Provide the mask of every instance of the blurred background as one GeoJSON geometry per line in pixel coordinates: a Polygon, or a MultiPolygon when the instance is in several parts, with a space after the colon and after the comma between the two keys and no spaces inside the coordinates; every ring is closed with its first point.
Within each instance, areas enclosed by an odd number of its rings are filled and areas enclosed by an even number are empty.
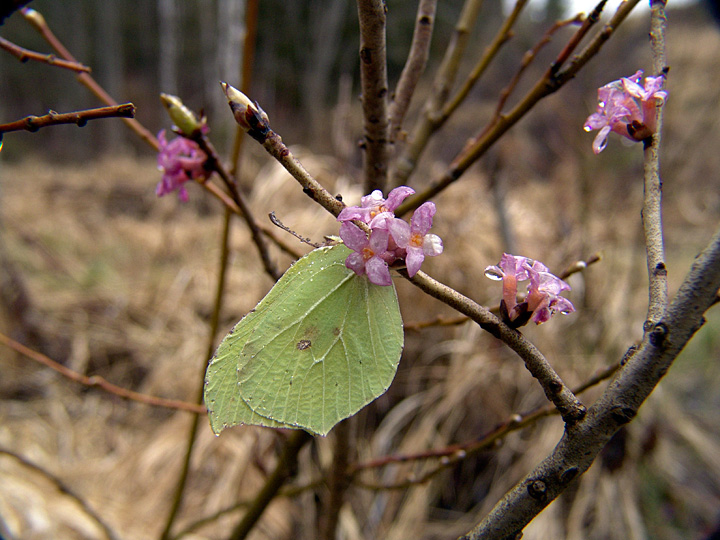
{"type": "MultiPolygon", "coordinates": [[[[159,178],[154,153],[116,119],[6,134],[0,154],[0,331],[75,370],[140,392],[191,401],[201,383],[218,264],[221,205],[192,185],[189,204],[153,195],[159,178]]],[[[642,148],[612,137],[607,149],[596,157],[582,123],[595,109],[598,86],[650,67],[648,10],[639,8],[573,82],[543,101],[437,201],[436,227],[446,253],[428,262],[426,272],[488,306],[499,303],[499,285],[482,277],[484,267],[498,262],[503,250],[538,258],[558,273],[575,261],[600,252],[603,260],[569,279],[577,313],[524,331],[572,387],[617,361],[641,336],[648,296],[641,223],[642,148]]],[[[77,385],[3,347],[0,354],[0,532],[7,539],[108,537],[70,493],[75,493],[122,538],[159,538],[182,461],[190,419],[187,413],[149,407],[77,385]]],[[[530,524],[524,538],[613,539],[708,539],[720,526],[720,317],[711,309],[708,320],[633,423],[620,432],[585,477],[530,524]]],[[[190,108],[208,114],[212,142],[225,153],[236,129],[217,81],[239,84],[244,4],[238,1],[35,0],[29,5],[42,13],[57,36],[118,102],[133,101],[140,121],[154,133],[171,126],[157,96],[162,92],[179,95],[190,108]]],[[[349,203],[359,200],[361,175],[357,13],[350,0],[263,0],[250,96],[266,110],[274,127],[314,176],[349,203]]],[[[353,418],[353,461],[416,452],[474,440],[510,418],[545,405],[543,394],[512,352],[473,325],[408,329],[401,367],[390,391],[353,418]]],[[[668,36],[669,78],[661,161],[670,292],[674,294],[695,255],[715,232],[720,214],[720,69],[720,28],[702,3],[670,1],[668,36]]],[[[413,481],[439,465],[437,459],[364,470],[341,513],[339,538],[452,538],[463,533],[556,444],[562,432],[562,421],[551,416],[506,437],[497,447],[470,455],[421,484],[413,481]]],[[[254,495],[273,466],[278,440],[273,430],[240,426],[215,438],[202,420],[187,493],[175,531],[254,495]]],[[[465,142],[492,116],[499,94],[516,71],[523,56],[558,18],[593,9],[592,2],[531,1],[511,38],[463,106],[428,149],[410,184],[418,188],[440,175],[465,142]]],[[[17,59],[2,50],[0,54],[0,123],[54,111],[67,112],[101,105],[70,72],[17,59]]],[[[331,216],[309,202],[291,178],[255,144],[245,144],[240,180],[258,217],[274,210],[285,224],[316,241],[338,230],[331,216]]],[[[327,489],[319,480],[332,463],[333,433],[302,451],[297,485],[311,485],[272,504],[252,538],[316,538],[327,489]]],[[[272,285],[256,259],[246,229],[238,224],[232,231],[232,251],[221,335],[250,310],[272,285]]],[[[397,81],[411,39],[416,3],[388,0],[388,53],[391,87],[397,81]]],[[[458,0],[440,1],[430,62],[406,122],[409,129],[417,117],[463,4],[458,0]]],[[[454,315],[448,308],[396,280],[406,325],[454,315]]],[[[502,22],[504,3],[485,1],[460,74],[467,73],[502,22]]],[[[509,105],[543,73],[573,31],[564,27],[529,68],[509,105]]],[[[18,13],[1,25],[0,36],[28,49],[51,51],[18,13]]],[[[187,534],[186,538],[225,538],[241,512],[237,509],[187,534]]],[[[581,397],[589,405],[602,389],[602,384],[581,397]]],[[[287,255],[272,252],[282,266],[291,263],[287,255]]]]}

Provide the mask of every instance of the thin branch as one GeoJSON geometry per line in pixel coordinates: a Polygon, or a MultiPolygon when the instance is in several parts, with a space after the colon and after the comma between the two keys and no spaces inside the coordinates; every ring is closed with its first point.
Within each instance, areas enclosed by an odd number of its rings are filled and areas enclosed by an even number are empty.
{"type": "MultiPolygon", "coordinates": [[[[386,456],[355,464],[350,469],[353,474],[362,470],[381,467],[392,464],[431,459],[450,458],[450,461],[443,460],[441,465],[449,465],[480,451],[491,447],[499,440],[512,432],[529,426],[542,418],[558,414],[558,410],[552,405],[546,405],[521,414],[514,414],[507,420],[497,425],[493,429],[477,438],[462,443],[416,453],[386,456]]],[[[614,364],[599,371],[589,379],[573,390],[574,394],[579,394],[609,378],[620,368],[620,364],[614,364]]]]}
{"type": "Polygon", "coordinates": [[[389,134],[391,142],[396,142],[399,138],[403,122],[418,82],[425,69],[428,60],[435,19],[437,0],[420,0],[418,7],[414,32],[408,57],[398,82],[390,107],[390,129],[389,134]]]}
{"type": "Polygon", "coordinates": [[[214,147],[209,140],[206,135],[198,132],[198,136],[193,138],[207,154],[209,158],[208,167],[217,172],[225,184],[239,212],[237,212],[246,223],[251,233],[251,238],[257,249],[266,272],[270,277],[277,281],[282,274],[270,257],[266,240],[245,196],[238,188],[234,178],[224,167],[214,147]]]}
{"type": "MultiPolygon", "coordinates": [[[[432,181],[426,189],[406,200],[396,210],[396,215],[402,215],[413,210],[442,191],[461,177],[464,172],[482,156],[494,143],[542,99],[557,91],[575,76],[579,70],[597,54],[602,46],[611,36],[640,0],[628,0],[621,4],[609,22],[595,37],[582,52],[572,59],[566,68],[560,70],[561,63],[572,51],[566,46],[547,71],[511,111],[502,115],[492,124],[482,130],[481,135],[471,140],[452,162],[446,172],[439,179],[432,181]]],[[[579,44],[580,40],[599,17],[597,10],[605,3],[603,0],[567,44],[579,44]]]]}
{"type": "Polygon", "coordinates": [[[678,292],[660,321],[655,324],[648,337],[626,362],[601,397],[588,411],[582,420],[573,425],[568,425],[562,438],[551,454],[507,493],[475,528],[460,539],[465,540],[516,538],[525,526],[570,485],[572,481],[589,468],[601,450],[618,429],[633,419],[641,406],[694,334],[704,324],[704,313],[715,303],[720,285],[720,230],[718,230],[705,250],[696,257],[678,292]]]}
{"type": "Polygon", "coordinates": [[[262,144],[266,151],[271,155],[299,182],[303,189],[303,192],[336,217],[345,206],[343,202],[334,196],[323,187],[302,165],[282,141],[282,138],[275,131],[270,130],[265,140],[262,144]]]}
{"type": "Polygon", "coordinates": [[[283,142],[281,137],[270,128],[268,116],[262,109],[257,102],[254,103],[244,94],[225,82],[220,83],[228,99],[228,103],[237,123],[288,171],[302,186],[303,192],[336,217],[345,206],[340,197],[335,197],[326,190],[302,165],[294,156],[283,142]]]}
{"type": "MultiPolygon", "coordinates": [[[[423,291],[469,317],[484,329],[509,346],[524,362],[526,367],[539,382],[549,400],[556,406],[565,422],[571,424],[581,419],[585,413],[585,407],[569,389],[538,349],[520,333],[506,325],[488,309],[480,305],[456,291],[432,278],[420,270],[409,280],[423,291]]],[[[401,275],[407,276],[406,271],[401,271],[401,275]]]]}
{"type": "Polygon", "coordinates": [[[74,61],[69,61],[57,58],[55,55],[39,53],[19,46],[1,37],[0,38],[0,48],[6,50],[11,54],[17,57],[22,63],[32,60],[44,63],[77,72],[89,72],[92,70],[89,67],[74,61]]]}
{"type": "Polygon", "coordinates": [[[522,11],[527,4],[527,0],[517,0],[513,9],[506,19],[491,43],[485,50],[482,56],[460,88],[444,107],[441,114],[438,118],[438,128],[443,124],[465,99],[492,61],[497,55],[501,48],[513,35],[512,28],[519,17],[522,11]]]}
{"type": "Polygon", "coordinates": [[[496,107],[495,114],[490,123],[494,123],[501,115],[507,101],[512,93],[519,83],[524,73],[542,49],[545,46],[551,42],[552,37],[559,29],[572,24],[577,24],[583,22],[584,18],[582,14],[578,14],[573,18],[562,21],[557,21],[550,27],[539,41],[529,50],[524,55],[520,66],[506,87],[500,92],[500,96],[496,107]]]}
{"type": "Polygon", "coordinates": [[[435,127],[437,112],[441,110],[446,101],[457,75],[458,70],[468,42],[471,29],[475,25],[483,0],[465,0],[451,39],[448,45],[437,73],[431,94],[427,99],[423,108],[423,113],[416,122],[411,135],[409,144],[404,150],[396,165],[393,175],[392,184],[396,186],[406,183],[431,135],[437,128],[435,127]]]}
{"type": "MultiPolygon", "coordinates": [[[[667,305],[668,297],[667,271],[665,260],[662,221],[662,183],[659,170],[659,150],[661,138],[663,102],[657,105],[657,121],[655,134],[644,142],[644,198],[642,216],[646,249],[649,284],[649,299],[647,316],[645,326],[648,331],[652,329],[654,324],[661,319],[667,305]]],[[[665,8],[665,0],[652,0],[651,5],[651,27],[650,36],[655,74],[659,75],[667,72],[665,44],[665,29],[666,25],[665,8]]]]}
{"type": "MultiPolygon", "coordinates": [[[[37,11],[33,9],[25,7],[20,10],[27,22],[37,30],[51,47],[57,52],[59,56],[65,60],[72,62],[79,63],[50,29],[42,15],[37,11]]],[[[118,104],[88,73],[79,73],[77,76],[78,81],[91,91],[100,101],[110,106],[117,106],[118,104]]],[[[156,137],[134,118],[127,118],[122,120],[143,140],[150,145],[157,151],[159,150],[159,144],[156,137]]]]}
{"type": "Polygon", "coordinates": [[[44,365],[54,370],[70,380],[89,387],[96,387],[122,398],[154,406],[180,410],[197,414],[207,414],[206,407],[199,405],[179,400],[162,398],[136,392],[120,387],[109,382],[100,376],[87,376],[70,369],[56,362],[45,355],[31,349],[1,333],[0,334],[0,343],[31,359],[44,365]]]}
{"type": "Polygon", "coordinates": [[[387,107],[388,93],[386,50],[386,8],[384,0],[358,0],[358,12],[360,31],[360,63],[364,134],[364,192],[369,193],[377,188],[384,192],[387,179],[387,171],[389,156],[389,128],[387,107]]]}
{"type": "Polygon", "coordinates": [[[0,447],[0,453],[13,458],[26,467],[34,471],[43,476],[53,483],[59,491],[72,499],[82,508],[83,512],[93,520],[102,530],[105,536],[109,540],[118,540],[118,536],[110,527],[90,506],[87,501],[76,494],[57,476],[46,469],[32,462],[26,458],[8,449],[0,447]]]}
{"type": "Polygon", "coordinates": [[[340,520],[340,512],[344,502],[346,493],[352,478],[348,471],[348,467],[351,457],[350,437],[354,422],[354,418],[348,418],[338,424],[333,430],[335,441],[332,464],[328,480],[328,494],[326,506],[323,511],[324,519],[320,536],[320,540],[336,540],[338,524],[340,520]]]}
{"type": "Polygon", "coordinates": [[[121,118],[133,118],[135,114],[135,106],[131,103],[124,103],[126,104],[69,112],[70,113],[59,113],[52,111],[45,115],[41,116],[34,116],[32,115],[16,121],[4,124],[0,124],[0,136],[4,133],[23,130],[31,132],[34,132],[44,127],[63,124],[75,124],[79,127],[84,127],[88,121],[97,119],[118,117],[121,118]]]}
{"type": "Polygon", "coordinates": [[[244,516],[229,536],[229,540],[241,540],[245,539],[262,515],[264,511],[280,490],[287,480],[295,474],[298,454],[304,445],[312,439],[311,435],[304,431],[300,430],[292,432],[287,438],[275,469],[267,479],[265,484],[251,504],[244,516]]]}
{"type": "MultiPolygon", "coordinates": [[[[199,406],[203,404],[205,373],[207,367],[208,359],[212,358],[215,348],[215,341],[220,323],[220,318],[224,296],[230,249],[230,238],[232,214],[227,208],[224,213],[223,230],[220,239],[220,259],[218,263],[218,275],[212,314],[208,330],[206,354],[201,363],[200,368],[198,390],[195,401],[199,406]]],[[[166,523],[161,536],[161,540],[167,540],[171,537],[170,533],[182,503],[187,482],[189,476],[195,441],[199,427],[200,417],[196,415],[192,420],[188,434],[186,450],[166,523]]]]}
{"type": "MultiPolygon", "coordinates": [[[[472,319],[466,316],[454,317],[448,317],[438,316],[430,320],[405,323],[403,327],[405,331],[418,331],[424,328],[440,326],[455,326],[464,323],[472,319]]],[[[577,261],[568,266],[562,273],[557,276],[564,280],[571,275],[580,272],[584,271],[587,267],[600,261],[601,257],[599,253],[595,253],[586,259],[577,261]]],[[[499,305],[488,309],[492,314],[497,316],[500,312],[499,305]]]]}

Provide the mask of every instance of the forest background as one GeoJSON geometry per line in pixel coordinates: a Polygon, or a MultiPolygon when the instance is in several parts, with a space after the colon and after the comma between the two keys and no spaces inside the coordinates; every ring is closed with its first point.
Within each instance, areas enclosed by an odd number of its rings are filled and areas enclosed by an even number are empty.
{"type": "MultiPolygon", "coordinates": [[[[63,126],[5,135],[0,156],[0,331],[74,369],[144,393],[192,400],[205,360],[205,331],[211,312],[221,214],[217,203],[195,189],[188,204],[153,195],[159,177],[152,152],[116,120],[101,120],[83,127],[63,126]],[[19,310],[9,299],[20,291],[25,301],[19,310]]],[[[532,254],[556,269],[599,252],[603,259],[570,281],[577,314],[527,332],[554,357],[568,384],[577,385],[616,362],[641,334],[646,299],[640,218],[642,155],[616,140],[598,157],[582,127],[602,84],[651,65],[647,43],[647,16],[632,17],[576,79],[529,114],[462,182],[438,198],[438,232],[446,241],[446,257],[431,261],[432,274],[491,306],[497,287],[476,277],[486,265],[496,264],[503,249],[532,254]],[[441,212],[466,213],[461,232],[476,231],[472,242],[442,222],[441,212]],[[554,207],[552,217],[535,209],[554,207]]],[[[122,538],[158,538],[182,460],[189,415],[128,402],[76,385],[4,348],[0,353],[0,517],[21,538],[103,538],[103,530],[53,479],[84,500],[122,538]]],[[[622,431],[572,493],[564,495],[526,529],[526,538],[707,538],[718,526],[720,502],[720,372],[720,317],[711,310],[709,320],[634,422],[622,431]]],[[[171,125],[158,99],[159,92],[181,95],[187,106],[207,113],[218,150],[227,152],[235,126],[217,80],[240,81],[242,2],[34,1],[31,6],[42,12],[57,35],[117,100],[134,102],[139,120],[155,133],[171,125]]],[[[358,95],[357,15],[352,1],[262,1],[251,95],[269,114],[274,128],[317,177],[336,192],[358,197],[361,123],[358,95]]],[[[404,359],[391,391],[358,416],[361,426],[381,427],[356,450],[364,459],[461,443],[545,402],[543,394],[515,358],[489,337],[468,324],[407,332],[404,359]]],[[[670,97],[666,108],[662,162],[669,275],[671,292],[720,218],[720,113],[720,30],[701,5],[692,4],[669,11],[670,97]]],[[[563,425],[552,416],[506,437],[500,446],[467,456],[421,484],[422,466],[404,465],[368,472],[364,487],[352,488],[339,526],[345,538],[445,538],[462,533],[556,443],[563,425]]],[[[252,495],[266,476],[275,443],[271,429],[236,428],[216,439],[203,423],[178,530],[252,495]]],[[[493,111],[497,98],[524,54],[565,10],[561,0],[530,7],[507,45],[470,97],[465,113],[449,123],[426,155],[417,183],[422,184],[493,111]]],[[[2,54],[0,58],[0,122],[53,110],[62,112],[100,105],[69,73],[2,54]]],[[[255,208],[280,211],[283,222],[304,234],[333,233],[334,221],[285,189],[292,180],[257,147],[247,144],[241,180],[255,208]]],[[[223,332],[254,306],[271,284],[256,261],[242,255],[250,244],[247,232],[235,232],[223,332]]],[[[317,515],[300,511],[322,496],[321,488],[307,488],[272,505],[255,533],[257,538],[313,537],[317,515]]],[[[398,79],[414,24],[415,3],[390,1],[388,36],[389,79],[398,79]]],[[[463,2],[440,2],[428,74],[434,72],[463,2]]],[[[48,48],[17,14],[0,26],[1,36],[34,51],[48,48]]],[[[486,2],[470,48],[483,49],[503,18],[501,3],[486,2]]],[[[332,434],[302,455],[307,485],[332,457],[332,434]]],[[[187,535],[196,538],[220,538],[239,513],[237,509],[187,535]]],[[[406,324],[452,313],[423,298],[405,318],[406,324]]],[[[519,88],[541,72],[558,51],[544,49],[519,88]]],[[[402,306],[414,291],[398,283],[402,306]]]]}

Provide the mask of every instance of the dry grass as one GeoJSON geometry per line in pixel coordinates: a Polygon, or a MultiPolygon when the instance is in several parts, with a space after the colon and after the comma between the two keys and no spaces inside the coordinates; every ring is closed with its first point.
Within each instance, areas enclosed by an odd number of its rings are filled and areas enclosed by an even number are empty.
{"type": "MultiPolygon", "coordinates": [[[[191,400],[200,386],[219,254],[217,239],[222,226],[219,206],[193,189],[189,205],[153,197],[158,174],[153,161],[118,158],[73,167],[29,161],[0,168],[0,261],[23,279],[31,302],[22,325],[4,309],[0,327],[70,367],[148,394],[191,400]]],[[[157,539],[165,519],[184,451],[190,419],[187,413],[154,409],[81,387],[3,348],[0,352],[0,447],[37,465],[42,471],[0,452],[0,529],[16,538],[104,539],[102,529],[79,501],[84,501],[121,539],[157,539]]],[[[622,162],[634,153],[615,142],[601,157],[589,156],[589,139],[567,133],[545,120],[567,116],[567,103],[581,99],[570,94],[548,100],[548,107],[510,135],[497,150],[518,252],[539,258],[557,271],[577,259],[602,250],[604,261],[570,280],[578,313],[526,331],[570,385],[579,384],[601,368],[612,363],[640,336],[646,299],[639,213],[642,198],[638,161],[622,162]],[[542,125],[542,146],[533,130],[542,125]]],[[[709,321],[632,424],[616,439],[571,493],[565,494],[527,528],[524,539],[697,539],[715,527],[720,503],[719,379],[720,317],[711,311],[709,321]]],[[[543,394],[515,356],[475,326],[408,331],[402,364],[391,390],[354,418],[354,458],[361,461],[390,454],[413,453],[473,439],[513,415],[545,404],[543,394]]],[[[465,458],[427,482],[400,490],[351,488],[339,520],[343,539],[447,539],[466,531],[502,494],[553,447],[563,430],[559,418],[550,418],[506,437],[498,447],[465,458]]],[[[717,70],[707,70],[720,50],[720,38],[707,27],[696,31],[705,47],[676,46],[663,161],[671,292],[718,221],[717,90],[720,86],[697,76],[717,78],[717,70]]],[[[426,271],[486,305],[497,303],[497,285],[482,278],[482,267],[498,262],[501,251],[495,208],[484,173],[474,171],[438,199],[437,231],[445,240],[446,254],[428,262],[426,271]]],[[[236,427],[215,438],[203,421],[179,528],[237,502],[252,499],[274,462],[278,439],[271,429],[236,427]]],[[[285,173],[259,160],[247,164],[254,181],[250,199],[259,217],[274,209],[286,225],[317,240],[338,230],[330,217],[311,205],[285,173]]],[[[223,331],[255,305],[272,284],[259,266],[245,228],[236,226],[232,238],[232,261],[223,316],[223,331]]],[[[322,486],[274,502],[253,534],[254,539],[316,538],[322,486]]],[[[299,148],[300,159],[322,183],[351,203],[361,195],[334,160],[309,156],[299,148]]],[[[303,450],[296,486],[316,481],[332,462],[333,433],[303,450]]],[[[402,282],[397,283],[406,323],[453,313],[402,282]]],[[[438,462],[397,464],[360,474],[363,484],[391,485],[421,476],[438,462]]],[[[186,538],[223,538],[239,515],[237,511],[190,534],[186,538]]],[[[591,404],[599,388],[582,397],[591,404]]],[[[429,178],[438,163],[423,168],[429,178]]]]}

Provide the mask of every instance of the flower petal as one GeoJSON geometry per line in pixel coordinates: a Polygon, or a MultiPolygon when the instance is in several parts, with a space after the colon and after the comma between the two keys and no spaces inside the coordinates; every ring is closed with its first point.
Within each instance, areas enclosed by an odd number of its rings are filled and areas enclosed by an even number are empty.
{"type": "Polygon", "coordinates": [[[392,284],[389,268],[386,262],[377,257],[371,257],[365,265],[365,270],[370,281],[372,283],[383,286],[388,286],[392,284]]]}
{"type": "Polygon", "coordinates": [[[339,234],[346,246],[354,251],[359,252],[363,250],[368,244],[367,234],[361,229],[351,222],[345,222],[341,225],[339,234]]]}

